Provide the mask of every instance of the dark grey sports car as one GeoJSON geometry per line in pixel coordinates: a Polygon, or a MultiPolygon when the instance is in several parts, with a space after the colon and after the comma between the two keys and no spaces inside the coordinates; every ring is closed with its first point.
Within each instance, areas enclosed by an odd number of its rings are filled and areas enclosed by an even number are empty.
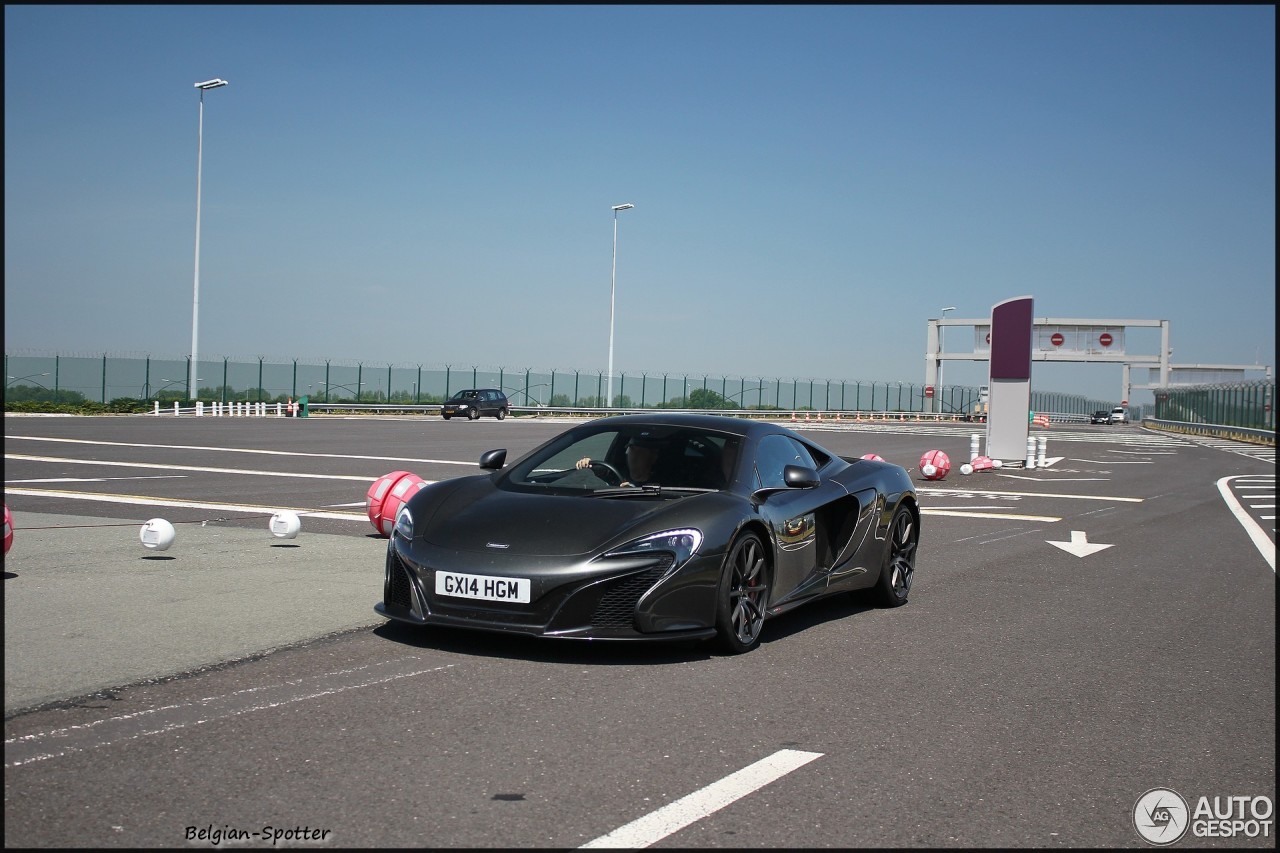
{"type": "Polygon", "coordinates": [[[658,414],[599,418],[572,428],[506,466],[505,449],[483,453],[479,466],[494,473],[443,480],[422,488],[399,511],[387,550],[383,599],[374,609],[383,616],[404,622],[552,637],[604,640],[715,639],[727,653],[744,653],[758,645],[765,620],[826,595],[867,589],[884,607],[905,604],[912,584],[919,533],[918,500],[906,470],[888,462],[839,456],[776,424],[716,415],[658,414]]]}

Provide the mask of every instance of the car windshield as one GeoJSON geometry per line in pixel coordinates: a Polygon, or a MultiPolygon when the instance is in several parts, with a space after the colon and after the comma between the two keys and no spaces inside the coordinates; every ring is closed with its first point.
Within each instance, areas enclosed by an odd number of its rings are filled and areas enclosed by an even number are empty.
{"type": "Polygon", "coordinates": [[[466,390],[455,393],[447,402],[461,402],[474,400],[478,398],[478,392],[474,390],[466,390]]]}
{"type": "Polygon", "coordinates": [[[741,437],[720,432],[662,425],[629,425],[618,427],[607,425],[571,431],[509,468],[498,481],[498,487],[516,491],[618,497],[689,493],[724,489],[733,478],[741,437]]]}

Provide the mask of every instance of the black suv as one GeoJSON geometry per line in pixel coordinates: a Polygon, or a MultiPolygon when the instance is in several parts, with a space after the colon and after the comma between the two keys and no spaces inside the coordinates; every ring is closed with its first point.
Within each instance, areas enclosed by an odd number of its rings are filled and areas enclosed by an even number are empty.
{"type": "Polygon", "coordinates": [[[1090,424],[1108,424],[1112,422],[1110,418],[1111,412],[1108,410],[1096,410],[1090,417],[1090,424]]]}
{"type": "Polygon", "coordinates": [[[502,391],[495,389],[470,389],[457,392],[442,405],[442,417],[447,420],[456,415],[474,420],[484,415],[491,415],[502,421],[508,415],[510,407],[509,400],[502,391]]]}

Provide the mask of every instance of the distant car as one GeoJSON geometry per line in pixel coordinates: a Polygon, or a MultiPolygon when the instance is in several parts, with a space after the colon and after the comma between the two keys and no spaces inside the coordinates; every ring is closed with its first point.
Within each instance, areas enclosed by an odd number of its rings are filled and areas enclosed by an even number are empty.
{"type": "Polygon", "coordinates": [[[1090,417],[1090,424],[1111,424],[1111,412],[1108,410],[1095,410],[1090,417]]]}
{"type": "Polygon", "coordinates": [[[1126,408],[1120,406],[1112,409],[1109,416],[1109,422],[1113,424],[1124,424],[1128,421],[1126,408]]]}
{"type": "Polygon", "coordinates": [[[916,492],[905,468],[882,460],[840,456],[777,424],[724,416],[668,413],[599,418],[567,430],[507,465],[505,450],[492,450],[479,457],[483,474],[442,479],[418,490],[398,512],[386,552],[383,597],[374,607],[380,615],[404,623],[582,640],[714,640],[731,655],[756,648],[766,620],[826,596],[865,590],[882,607],[906,604],[914,576],[921,519],[916,492]]]}
{"type": "Polygon", "coordinates": [[[465,417],[473,421],[482,416],[493,416],[500,420],[505,419],[510,410],[509,400],[503,392],[497,389],[466,389],[453,394],[442,406],[442,417],[447,420],[454,416],[465,417]]]}

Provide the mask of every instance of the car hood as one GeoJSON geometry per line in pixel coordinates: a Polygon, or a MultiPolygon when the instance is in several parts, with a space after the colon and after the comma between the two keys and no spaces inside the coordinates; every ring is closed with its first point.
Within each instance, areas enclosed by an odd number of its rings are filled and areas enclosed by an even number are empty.
{"type": "Polygon", "coordinates": [[[635,536],[683,525],[670,516],[711,495],[695,495],[676,498],[632,497],[587,497],[532,494],[499,490],[487,475],[442,482],[452,488],[435,490],[424,489],[410,503],[419,537],[434,546],[454,550],[499,553],[509,556],[576,556],[594,553],[635,536]]]}

